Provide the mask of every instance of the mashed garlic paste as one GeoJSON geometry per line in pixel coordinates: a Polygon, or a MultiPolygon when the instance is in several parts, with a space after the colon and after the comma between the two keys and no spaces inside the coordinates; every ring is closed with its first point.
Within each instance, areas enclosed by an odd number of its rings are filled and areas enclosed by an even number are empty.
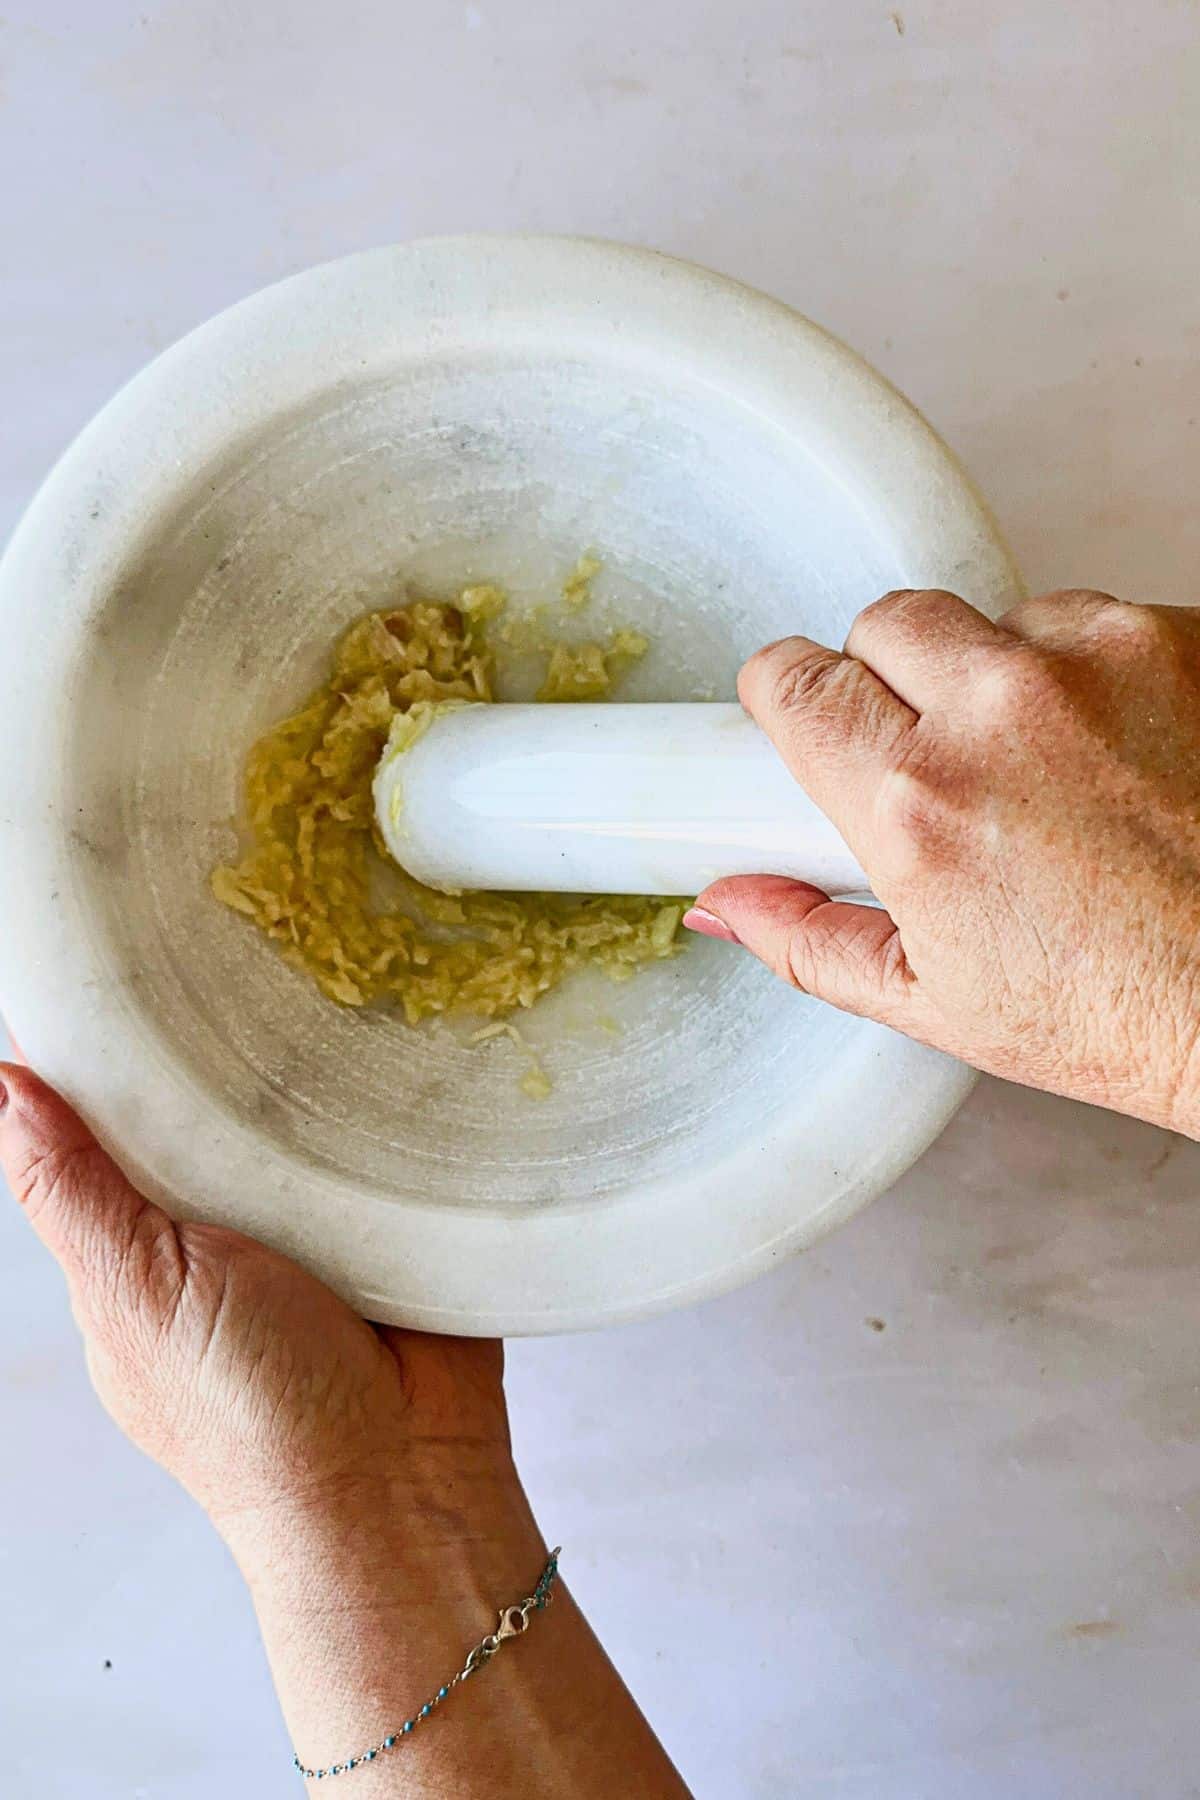
{"type": "MultiPolygon", "coordinates": [[[[245,811],[251,845],[238,863],[216,868],[210,881],[216,898],[250,918],[332,1000],[351,1007],[390,1002],[414,1025],[434,1014],[475,1015],[494,1021],[531,1005],[577,968],[593,964],[618,981],[632,975],[640,964],[675,954],[682,906],[656,898],[433,892],[387,862],[374,823],[372,780],[394,717],[419,701],[492,700],[493,666],[486,625],[503,611],[505,596],[496,587],[466,587],[454,605],[420,601],[365,616],[348,630],[335,649],[331,677],[300,709],[252,746],[245,771],[245,811]]],[[[539,700],[601,700],[620,673],[647,650],[646,640],[633,631],[619,631],[608,644],[553,645],[539,700]]],[[[584,559],[563,590],[568,611],[578,607],[594,568],[584,559]]],[[[546,1078],[537,1072],[522,1084],[536,1098],[546,1078]]]]}

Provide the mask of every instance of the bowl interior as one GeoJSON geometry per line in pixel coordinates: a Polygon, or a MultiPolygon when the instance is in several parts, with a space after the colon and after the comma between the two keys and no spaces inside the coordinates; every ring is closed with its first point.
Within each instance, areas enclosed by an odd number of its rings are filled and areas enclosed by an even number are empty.
{"type": "MultiPolygon", "coordinates": [[[[337,632],[361,611],[416,592],[450,596],[467,581],[494,580],[509,590],[514,613],[551,598],[583,549],[604,558],[594,606],[573,634],[629,623],[647,631],[653,649],[622,690],[627,699],[732,698],[737,665],[756,645],[794,629],[837,643],[860,605],[907,576],[887,528],[801,438],[788,438],[721,388],[646,364],[618,347],[584,358],[544,347],[505,353],[463,347],[309,394],[301,404],[255,424],[221,455],[186,471],[79,638],[66,780],[79,799],[88,913],[114,964],[135,972],[134,1005],[163,1057],[278,1148],[388,1202],[496,1210],[573,1202],[592,1207],[654,1174],[685,1180],[787,1110],[805,1109],[864,1027],[785,991],[747,959],[701,941],[623,985],[581,976],[519,1022],[554,1080],[551,1098],[535,1103],[519,1092],[522,1052],[504,1038],[475,1047],[455,1028],[411,1029],[386,1012],[338,1010],[208,893],[210,868],[233,853],[241,764],[250,742],[319,680],[337,632]]],[[[530,669],[501,662],[501,695],[525,697],[530,669]]]]}

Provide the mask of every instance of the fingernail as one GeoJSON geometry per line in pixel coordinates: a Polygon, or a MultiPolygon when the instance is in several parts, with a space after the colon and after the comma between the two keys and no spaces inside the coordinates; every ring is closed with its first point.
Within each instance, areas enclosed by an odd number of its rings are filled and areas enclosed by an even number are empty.
{"type": "Polygon", "coordinates": [[[7,1087],[4,1082],[0,1079],[0,1116],[6,1111],[9,1103],[9,1095],[7,1087]]]}
{"type": "Polygon", "coordinates": [[[737,944],[740,942],[735,932],[719,917],[706,909],[699,907],[692,907],[684,915],[682,922],[685,928],[702,935],[737,944]]]}

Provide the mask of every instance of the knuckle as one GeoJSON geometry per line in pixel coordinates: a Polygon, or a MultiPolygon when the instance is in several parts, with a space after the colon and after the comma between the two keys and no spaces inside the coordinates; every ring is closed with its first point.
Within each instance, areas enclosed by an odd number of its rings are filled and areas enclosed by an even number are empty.
{"type": "Polygon", "coordinates": [[[1052,591],[1041,597],[1042,602],[1049,605],[1072,608],[1079,612],[1100,611],[1111,606],[1125,604],[1106,591],[1081,588],[1060,588],[1052,591]]]}
{"type": "Polygon", "coordinates": [[[925,610],[931,607],[939,607],[948,602],[958,604],[960,598],[950,591],[939,587],[905,588],[892,590],[864,609],[864,616],[874,613],[885,612],[894,614],[925,610]]]}
{"type": "Polygon", "coordinates": [[[878,808],[881,826],[887,838],[922,847],[941,841],[946,832],[947,814],[942,796],[915,772],[904,766],[893,770],[880,789],[878,808]]]}
{"type": "Polygon", "coordinates": [[[914,786],[932,792],[940,788],[944,779],[941,767],[946,753],[938,731],[919,721],[915,725],[894,735],[887,746],[884,763],[887,773],[901,778],[914,786]]]}
{"type": "Polygon", "coordinates": [[[41,1216],[55,1210],[86,1175],[88,1155],[86,1146],[32,1146],[18,1164],[14,1178],[14,1194],[34,1225],[41,1216]]]}
{"type": "Polygon", "coordinates": [[[925,613],[932,610],[940,611],[947,605],[961,605],[960,597],[949,590],[937,587],[908,590],[897,590],[885,597],[891,611],[898,614],[925,613]]]}
{"type": "Polygon", "coordinates": [[[898,930],[888,942],[878,966],[879,987],[885,992],[900,984],[906,978],[911,979],[911,972],[903,941],[898,930]]]}
{"type": "Polygon", "coordinates": [[[959,598],[948,590],[937,588],[891,590],[864,608],[854,622],[847,640],[847,649],[851,649],[853,641],[867,641],[878,636],[900,631],[916,630],[924,624],[932,625],[947,607],[961,605],[959,598]]]}
{"type": "Polygon", "coordinates": [[[897,589],[889,591],[864,607],[858,615],[855,624],[868,626],[902,613],[923,597],[923,590],[897,589]]]}
{"type": "Polygon", "coordinates": [[[1026,635],[1030,621],[1034,615],[1034,602],[1026,599],[1004,612],[996,621],[999,628],[1018,637],[1026,635]]]}
{"type": "Polygon", "coordinates": [[[1097,626],[1105,642],[1135,652],[1155,652],[1172,644],[1174,640],[1172,622],[1167,614],[1155,607],[1111,600],[1099,611],[1097,626]]]}
{"type": "Polygon", "coordinates": [[[785,953],[777,972],[788,984],[801,993],[811,993],[813,989],[813,959],[809,942],[802,926],[790,932],[785,947],[785,953]]]}
{"type": "Polygon", "coordinates": [[[1062,588],[1027,598],[1005,614],[1000,623],[1003,628],[1030,642],[1036,642],[1048,635],[1056,638],[1091,631],[1110,609],[1124,604],[1103,591],[1077,588],[1062,588]]]}
{"type": "Polygon", "coordinates": [[[839,940],[839,952],[844,972],[853,986],[864,990],[875,987],[878,983],[880,974],[880,960],[876,945],[865,929],[850,930],[842,929],[839,940]]]}
{"type": "Polygon", "coordinates": [[[770,704],[775,712],[787,715],[810,711],[815,704],[826,704],[842,684],[846,665],[823,656],[808,656],[788,663],[775,672],[771,683],[770,704]]]}
{"type": "Polygon", "coordinates": [[[972,719],[983,730],[1009,729],[1057,702],[1059,695],[1059,684],[1050,660],[1025,645],[989,653],[978,664],[968,697],[972,719]]]}
{"type": "Polygon", "coordinates": [[[119,1245],[114,1270],[114,1286],[126,1307],[132,1303],[139,1313],[156,1322],[170,1321],[178,1310],[187,1282],[187,1264],[181,1248],[178,1230],[168,1218],[145,1202],[132,1220],[123,1242],[119,1245]]]}
{"type": "Polygon", "coordinates": [[[898,878],[933,864],[949,866],[955,859],[955,840],[961,832],[963,811],[968,805],[966,775],[954,773],[944,765],[936,742],[918,731],[910,734],[880,785],[876,800],[876,818],[880,844],[888,846],[893,872],[898,878]]]}

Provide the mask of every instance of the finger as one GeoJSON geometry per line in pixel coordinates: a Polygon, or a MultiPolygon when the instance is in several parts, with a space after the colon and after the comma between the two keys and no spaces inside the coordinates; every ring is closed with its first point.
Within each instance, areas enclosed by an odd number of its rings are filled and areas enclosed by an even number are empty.
{"type": "Polygon", "coordinates": [[[881,784],[894,767],[904,742],[916,725],[916,714],[861,663],[798,636],[768,646],[746,664],[738,678],[740,700],[780,753],[794,777],[857,850],[868,833],[870,808],[881,784]]]}
{"type": "Polygon", "coordinates": [[[705,890],[683,922],[710,935],[732,935],[777,975],[799,989],[844,1010],[917,1035],[921,1024],[921,997],[894,923],[887,913],[875,907],[831,901],[820,889],[779,876],[745,876],[722,879],[705,890]],[[706,914],[726,929],[718,933],[696,919],[696,913],[706,914]]]}
{"type": "Polygon", "coordinates": [[[131,1246],[154,1230],[174,1231],[165,1215],[136,1191],[67,1103],[27,1068],[12,1063],[0,1065],[0,1085],[6,1097],[0,1112],[0,1166],[38,1236],[63,1267],[76,1301],[97,1284],[112,1285],[128,1262],[131,1246]]]}
{"type": "Polygon", "coordinates": [[[860,661],[917,713],[940,706],[966,679],[980,652],[1004,643],[1004,635],[997,626],[960,597],[946,590],[895,590],[861,611],[850,628],[844,652],[860,661]]]}

